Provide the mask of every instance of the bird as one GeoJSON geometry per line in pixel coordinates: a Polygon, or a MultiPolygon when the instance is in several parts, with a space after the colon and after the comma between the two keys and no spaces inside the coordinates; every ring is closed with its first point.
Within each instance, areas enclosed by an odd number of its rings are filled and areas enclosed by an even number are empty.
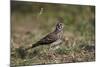
{"type": "Polygon", "coordinates": [[[57,22],[56,26],[53,32],[52,32],[48,34],[44,37],[40,39],[40,40],[33,44],[32,45],[32,46],[25,49],[26,50],[28,50],[41,45],[47,45],[51,44],[51,46],[53,46],[57,45],[62,42],[63,32],[63,26],[64,28],[63,23],[63,18],[62,17],[58,17],[56,22],[57,22]]]}
{"type": "Polygon", "coordinates": [[[49,45],[54,46],[60,44],[62,42],[63,32],[63,26],[64,28],[63,22],[63,18],[62,17],[58,17],[56,22],[56,26],[55,29],[44,37],[40,39],[40,40],[33,44],[31,44],[33,45],[23,50],[28,50],[36,47],[42,45],[47,45],[51,44],[49,45]]]}
{"type": "MultiPolygon", "coordinates": [[[[51,32],[45,36],[35,43],[33,44],[29,47],[25,48],[21,47],[18,49],[17,50],[18,53],[22,59],[26,57],[24,56],[27,55],[27,50],[37,47],[41,45],[50,45],[51,47],[51,48],[61,44],[63,41],[63,27],[64,29],[63,18],[62,17],[58,17],[56,21],[55,29],[51,32]]],[[[51,50],[50,49],[50,51],[51,51],[51,50]]]]}

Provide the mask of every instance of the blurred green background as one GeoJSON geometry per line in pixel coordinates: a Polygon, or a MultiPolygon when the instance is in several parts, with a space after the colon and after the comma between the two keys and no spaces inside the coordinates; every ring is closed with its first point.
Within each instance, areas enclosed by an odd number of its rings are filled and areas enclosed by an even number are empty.
{"type": "MultiPolygon", "coordinates": [[[[46,3],[33,2],[15,1],[11,1],[11,64],[14,65],[25,65],[40,64],[57,63],[71,62],[86,61],[94,61],[95,59],[95,51],[90,52],[88,51],[88,53],[84,48],[83,50],[78,46],[76,45],[83,45],[82,48],[85,44],[85,48],[87,48],[87,45],[90,45],[88,49],[87,50],[91,50],[91,45],[94,46],[95,46],[95,6],[83,5],[78,5],[64,4],[46,3]],[[38,50],[37,56],[31,58],[30,60],[29,58],[24,60],[19,58],[19,56],[16,56],[16,54],[15,49],[18,48],[23,45],[25,47],[27,47],[33,43],[34,43],[43,37],[50,32],[54,30],[56,22],[57,17],[62,17],[64,20],[64,27],[65,45],[61,46],[63,47],[53,52],[60,57],[56,57],[61,59],[54,61],[51,61],[55,59],[52,57],[54,59],[49,59],[48,55],[49,55],[47,50],[45,53],[46,48],[41,49],[42,45],[38,50]],[[41,54],[42,58],[41,56],[39,60],[39,56],[41,54]],[[86,53],[82,52],[84,51],[82,50],[86,51],[86,53]],[[65,60],[63,56],[67,57],[65,58],[65,60]],[[74,46],[72,49],[73,44],[74,46]],[[46,53],[47,55],[44,54],[46,53]],[[79,54],[82,53],[84,54],[79,54]],[[78,55],[80,56],[75,56],[78,55]],[[31,61],[34,60],[36,61],[31,61]],[[75,41],[75,45],[74,44],[75,41]],[[69,46],[71,47],[68,47],[69,46]],[[78,52],[79,51],[81,52],[78,52]],[[48,59],[45,59],[46,58],[48,59]]],[[[32,55],[33,57],[33,54],[31,53],[32,55]]]]}

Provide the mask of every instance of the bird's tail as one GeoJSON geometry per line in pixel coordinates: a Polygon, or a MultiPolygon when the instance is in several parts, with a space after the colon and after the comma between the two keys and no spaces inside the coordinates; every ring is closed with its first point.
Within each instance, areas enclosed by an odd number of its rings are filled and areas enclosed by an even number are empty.
{"type": "Polygon", "coordinates": [[[28,50],[38,46],[38,44],[34,43],[36,44],[31,44],[33,45],[25,49],[26,50],[28,50]]]}

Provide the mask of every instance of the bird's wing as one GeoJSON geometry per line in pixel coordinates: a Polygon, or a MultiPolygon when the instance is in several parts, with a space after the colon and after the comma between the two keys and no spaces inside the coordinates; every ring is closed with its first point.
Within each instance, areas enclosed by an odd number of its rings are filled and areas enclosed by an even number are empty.
{"type": "Polygon", "coordinates": [[[54,42],[58,39],[56,34],[52,33],[49,34],[43,38],[39,41],[36,43],[41,44],[49,44],[54,42]]]}

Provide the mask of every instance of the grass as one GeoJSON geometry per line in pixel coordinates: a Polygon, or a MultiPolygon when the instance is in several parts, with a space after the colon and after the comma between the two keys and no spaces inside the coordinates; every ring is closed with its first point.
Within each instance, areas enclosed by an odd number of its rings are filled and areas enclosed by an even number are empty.
{"type": "Polygon", "coordinates": [[[59,4],[61,5],[55,4],[51,4],[33,3],[21,2],[21,5],[20,3],[15,1],[17,3],[10,6],[12,7],[11,18],[11,66],[19,66],[30,65],[43,64],[47,64],[64,63],[82,62],[86,62],[95,61],[95,24],[94,19],[95,21],[94,14],[94,6],[87,6],[69,5],[65,5],[59,4]],[[23,51],[22,53],[25,57],[23,58],[20,56],[18,52],[17,52],[19,48],[25,48],[31,46],[31,44],[35,43],[36,42],[43,37],[54,30],[56,22],[56,17],[57,17],[59,16],[63,17],[64,21],[64,36],[63,43],[59,45],[59,48],[53,50],[49,49],[49,46],[40,46],[30,50],[25,53],[23,51]],[[41,5],[43,9],[43,11],[40,15],[40,9],[41,5]],[[28,6],[22,9],[23,5],[28,6]],[[18,4],[20,5],[15,5],[18,4]],[[12,8],[15,7],[17,8],[12,8]],[[32,9],[32,13],[31,11],[32,9]],[[28,9],[30,10],[27,10],[28,9]]]}

